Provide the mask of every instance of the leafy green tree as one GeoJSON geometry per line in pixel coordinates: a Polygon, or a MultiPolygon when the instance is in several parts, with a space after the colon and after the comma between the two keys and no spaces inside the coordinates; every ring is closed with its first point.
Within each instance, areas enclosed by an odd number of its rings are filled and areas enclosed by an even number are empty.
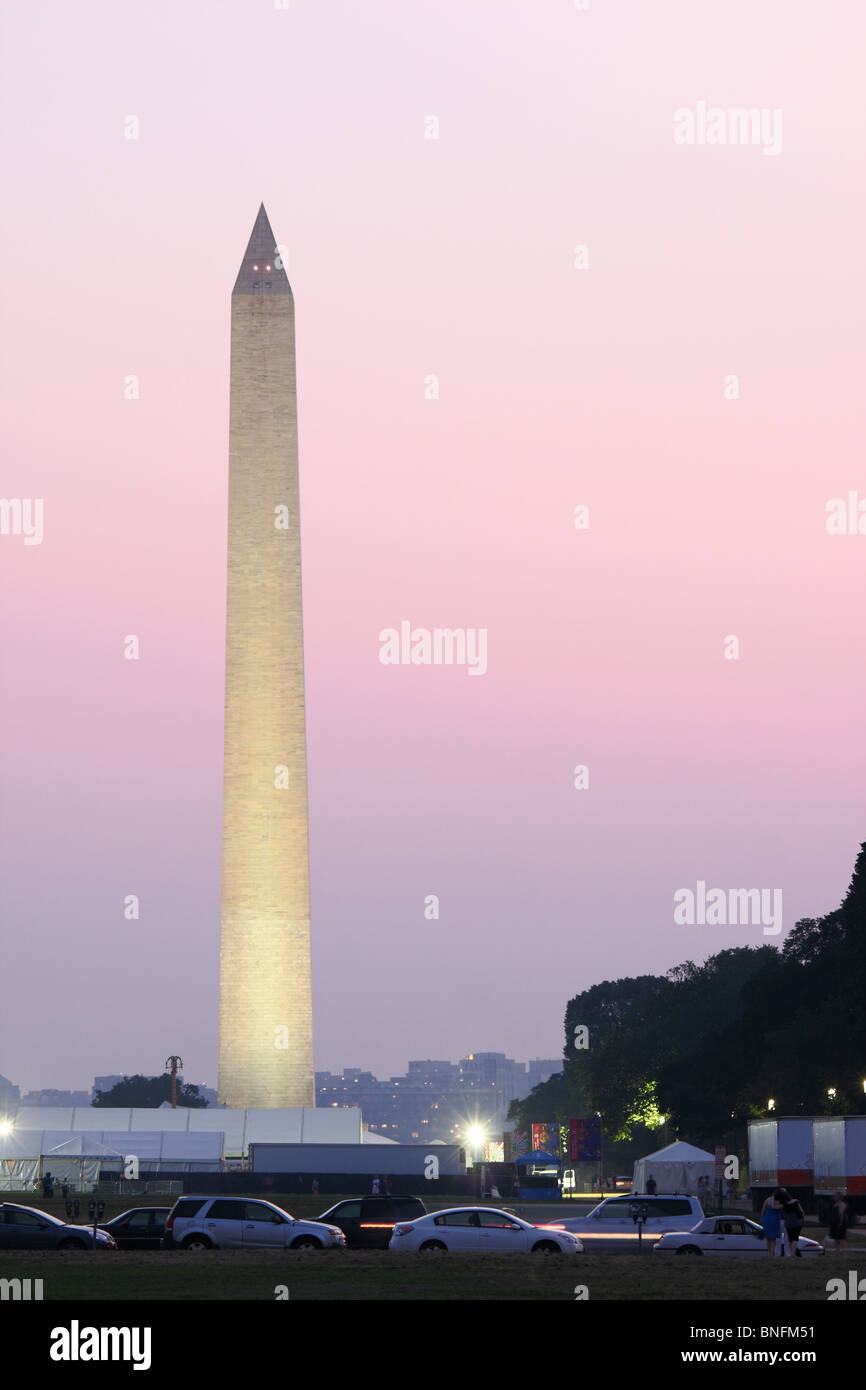
{"type": "MultiPolygon", "coordinates": [[[[106,1092],[97,1090],[94,1106],[125,1108],[129,1107],[158,1108],[165,1102],[171,1102],[171,1078],[168,1072],[158,1077],[147,1077],[140,1074],[127,1077],[106,1092]]],[[[206,1108],[207,1100],[200,1096],[198,1086],[185,1083],[177,1087],[177,1103],[179,1107],[194,1108],[206,1108]]]]}
{"type": "Polygon", "coordinates": [[[565,1073],[574,1091],[585,1098],[587,1108],[575,1114],[601,1113],[606,1137],[627,1136],[640,1108],[640,1102],[655,1079],[656,1049],[646,1027],[647,1015],[671,990],[665,977],[642,976],[599,983],[568,1002],[565,1018],[565,1073]]]}

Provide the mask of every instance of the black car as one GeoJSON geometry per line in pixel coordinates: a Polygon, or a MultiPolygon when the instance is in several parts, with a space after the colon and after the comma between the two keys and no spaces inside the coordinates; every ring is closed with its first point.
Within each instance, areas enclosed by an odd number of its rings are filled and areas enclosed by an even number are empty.
{"type": "Polygon", "coordinates": [[[341,1201],[315,1220],[336,1226],[345,1232],[347,1248],[386,1249],[391,1239],[394,1224],[399,1221],[409,1221],[428,1214],[422,1199],[409,1196],[370,1196],[341,1201]]]}
{"type": "MultiPolygon", "coordinates": [[[[58,1218],[39,1209],[4,1202],[0,1207],[0,1250],[37,1250],[41,1249],[72,1250],[94,1249],[94,1237],[92,1227],[65,1223],[58,1218]]],[[[116,1249],[115,1241],[108,1232],[96,1230],[96,1247],[102,1249],[116,1249]]]]}
{"type": "Polygon", "coordinates": [[[110,1233],[120,1249],[159,1249],[164,1232],[165,1222],[171,1207],[139,1207],[128,1210],[109,1221],[100,1223],[100,1228],[110,1233]]]}

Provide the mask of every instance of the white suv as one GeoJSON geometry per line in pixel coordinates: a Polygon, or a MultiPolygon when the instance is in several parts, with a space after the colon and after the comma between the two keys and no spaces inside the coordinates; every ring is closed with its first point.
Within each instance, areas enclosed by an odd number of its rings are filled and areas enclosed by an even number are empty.
{"type": "Polygon", "coordinates": [[[622,1239],[626,1235],[637,1237],[637,1225],[632,1214],[634,1207],[646,1209],[646,1218],[641,1231],[648,1237],[686,1230],[704,1220],[704,1213],[698,1198],[677,1194],[639,1194],[606,1198],[586,1216],[561,1219],[557,1217],[552,1224],[585,1237],[622,1239]]]}
{"type": "Polygon", "coordinates": [[[162,1248],[195,1251],[210,1249],[275,1249],[316,1250],[345,1246],[345,1235],[339,1228],[315,1221],[297,1220],[280,1208],[268,1202],[249,1198],[185,1196],[178,1199],[166,1220],[162,1248]]]}

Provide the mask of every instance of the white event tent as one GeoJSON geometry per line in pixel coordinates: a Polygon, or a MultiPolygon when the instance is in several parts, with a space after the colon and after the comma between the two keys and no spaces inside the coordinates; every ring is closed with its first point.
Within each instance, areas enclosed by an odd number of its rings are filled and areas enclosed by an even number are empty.
{"type": "Polygon", "coordinates": [[[712,1184],[714,1173],[714,1154],[683,1141],[677,1141],[637,1161],[634,1166],[633,1189],[634,1193],[646,1193],[646,1179],[654,1177],[657,1193],[675,1193],[696,1195],[698,1191],[698,1179],[705,1175],[712,1184]]]}

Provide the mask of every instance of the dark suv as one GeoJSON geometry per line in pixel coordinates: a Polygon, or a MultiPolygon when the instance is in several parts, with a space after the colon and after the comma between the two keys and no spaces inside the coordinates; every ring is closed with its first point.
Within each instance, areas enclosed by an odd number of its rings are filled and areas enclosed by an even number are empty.
{"type": "Polygon", "coordinates": [[[345,1232],[347,1248],[387,1249],[391,1239],[395,1223],[416,1219],[428,1213],[422,1199],[406,1196],[371,1196],[341,1201],[317,1218],[318,1221],[337,1226],[345,1232]]]}

